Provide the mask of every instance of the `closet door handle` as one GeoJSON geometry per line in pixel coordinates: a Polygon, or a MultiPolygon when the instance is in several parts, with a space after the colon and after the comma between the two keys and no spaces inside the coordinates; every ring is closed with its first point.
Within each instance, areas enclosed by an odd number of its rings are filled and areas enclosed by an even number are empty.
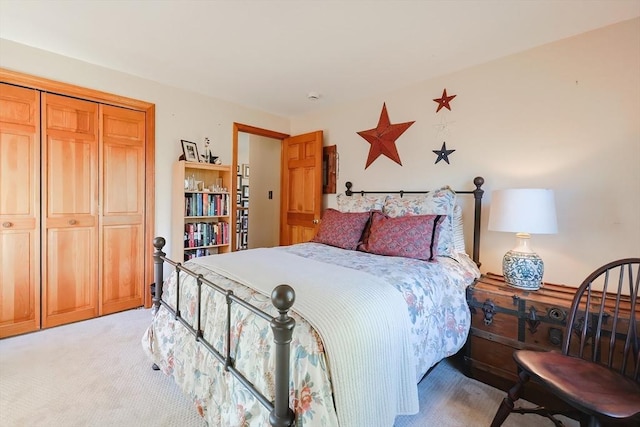
{"type": "Polygon", "coordinates": [[[78,222],[74,219],[72,219],[68,221],[68,224],[71,225],[76,225],[77,223],[78,222]]]}
{"type": "Polygon", "coordinates": [[[13,224],[12,223],[7,221],[8,222],[5,222],[2,224],[4,228],[8,228],[12,227],[13,224]]]}

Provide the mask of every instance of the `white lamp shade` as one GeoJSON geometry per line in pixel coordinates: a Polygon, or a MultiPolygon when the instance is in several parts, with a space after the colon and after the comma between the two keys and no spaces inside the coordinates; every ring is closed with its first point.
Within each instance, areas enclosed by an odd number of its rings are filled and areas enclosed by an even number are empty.
{"type": "Polygon", "coordinates": [[[490,230],[497,231],[534,234],[557,234],[557,221],[553,189],[506,189],[492,192],[488,228],[490,230]]]}

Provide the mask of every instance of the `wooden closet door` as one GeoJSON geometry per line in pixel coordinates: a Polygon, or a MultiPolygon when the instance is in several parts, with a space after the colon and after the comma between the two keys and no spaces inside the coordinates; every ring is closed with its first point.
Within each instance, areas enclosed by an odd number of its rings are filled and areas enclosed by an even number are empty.
{"type": "Polygon", "coordinates": [[[35,90],[0,83],[0,338],[36,330],[40,328],[40,294],[39,271],[40,236],[40,94],[35,90]]]}
{"type": "Polygon", "coordinates": [[[42,144],[43,168],[43,242],[42,289],[43,327],[49,327],[98,316],[98,111],[98,104],[67,97],[44,93],[42,99],[44,110],[42,121],[43,140],[42,144]]]}
{"type": "Polygon", "coordinates": [[[145,204],[145,113],[111,106],[101,105],[101,150],[100,193],[101,197],[100,228],[100,236],[101,246],[100,259],[102,283],[100,295],[100,314],[107,314],[143,305],[144,280],[145,204]]]}

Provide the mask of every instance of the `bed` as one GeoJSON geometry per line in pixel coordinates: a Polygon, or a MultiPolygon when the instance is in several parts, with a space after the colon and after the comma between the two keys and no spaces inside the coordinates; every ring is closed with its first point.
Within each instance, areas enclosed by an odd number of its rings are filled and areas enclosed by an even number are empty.
{"type": "Polygon", "coordinates": [[[346,191],[338,196],[338,209],[326,209],[318,233],[312,242],[283,247],[256,249],[193,259],[183,265],[168,259],[162,250],[165,239],[155,238],[154,319],[142,338],[142,345],[156,368],[173,377],[182,390],[192,399],[198,411],[211,426],[371,426],[392,427],[396,416],[418,413],[417,384],[433,365],[463,348],[471,324],[465,297],[466,288],[478,277],[481,198],[483,179],[477,176],[474,190],[454,191],[447,186],[428,192],[354,192],[349,182],[346,191]],[[466,255],[459,202],[461,195],[473,195],[473,247],[471,256],[466,255]],[[165,282],[163,277],[164,262],[176,269],[165,282]]]}

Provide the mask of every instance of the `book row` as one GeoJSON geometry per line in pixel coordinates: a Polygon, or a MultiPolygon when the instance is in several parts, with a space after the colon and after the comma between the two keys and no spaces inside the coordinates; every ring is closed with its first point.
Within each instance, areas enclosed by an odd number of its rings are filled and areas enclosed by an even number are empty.
{"type": "Polygon", "coordinates": [[[206,246],[224,245],[229,243],[229,224],[224,222],[214,222],[212,223],[202,222],[185,224],[184,241],[184,248],[194,248],[206,246]]]}
{"type": "Polygon", "coordinates": [[[191,259],[204,256],[213,255],[218,253],[218,248],[201,248],[197,249],[194,249],[190,251],[185,251],[184,254],[184,261],[187,261],[191,259]]]}
{"type": "Polygon", "coordinates": [[[225,216],[229,215],[229,194],[227,193],[220,194],[200,193],[187,193],[185,196],[185,216],[225,216]]]}

